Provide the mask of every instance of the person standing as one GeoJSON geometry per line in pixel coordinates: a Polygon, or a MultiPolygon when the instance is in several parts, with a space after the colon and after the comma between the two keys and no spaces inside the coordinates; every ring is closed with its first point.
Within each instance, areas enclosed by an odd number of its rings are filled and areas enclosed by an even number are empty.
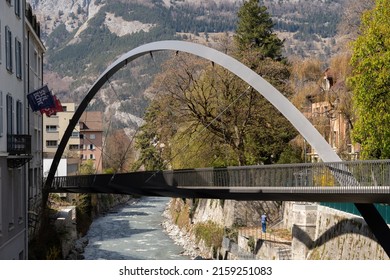
{"type": "Polygon", "coordinates": [[[262,233],[263,231],[265,234],[266,230],[267,217],[265,213],[261,215],[262,233]]]}

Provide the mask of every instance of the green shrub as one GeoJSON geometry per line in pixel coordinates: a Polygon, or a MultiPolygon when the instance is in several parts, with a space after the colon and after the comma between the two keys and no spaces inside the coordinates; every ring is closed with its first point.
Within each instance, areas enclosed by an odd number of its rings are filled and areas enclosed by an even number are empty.
{"type": "Polygon", "coordinates": [[[211,221],[210,221],[203,223],[199,223],[195,225],[194,230],[195,236],[197,241],[203,240],[208,247],[213,247],[213,249],[221,247],[224,232],[223,227],[222,227],[211,221]]]}

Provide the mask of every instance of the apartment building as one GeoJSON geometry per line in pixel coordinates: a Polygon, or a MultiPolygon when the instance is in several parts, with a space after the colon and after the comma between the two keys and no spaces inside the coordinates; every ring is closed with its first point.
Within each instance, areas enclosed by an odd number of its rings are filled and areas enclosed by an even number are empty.
{"type": "Polygon", "coordinates": [[[80,156],[82,163],[86,163],[89,159],[93,163],[93,167],[97,173],[102,173],[103,167],[102,159],[103,133],[103,116],[102,112],[92,111],[94,112],[84,112],[79,121],[80,127],[80,156]]]}
{"type": "MultiPolygon", "coordinates": [[[[317,129],[321,133],[337,154],[342,158],[346,160],[356,160],[359,158],[360,148],[360,144],[352,143],[350,133],[352,128],[350,122],[340,108],[340,96],[347,90],[344,82],[343,81],[335,83],[329,68],[324,73],[322,84],[318,92],[308,97],[311,108],[308,117],[317,129]]],[[[308,154],[311,161],[315,162],[319,160],[318,155],[315,150],[311,150],[308,154]]]]}
{"type": "MultiPolygon", "coordinates": [[[[42,167],[43,163],[42,140],[42,116],[40,112],[33,112],[26,103],[28,112],[27,121],[28,135],[31,135],[31,152],[32,158],[28,163],[28,216],[29,222],[28,229],[29,239],[34,237],[39,226],[39,219],[36,218],[40,216],[42,209],[42,167]]],[[[26,72],[25,86],[27,94],[43,86],[43,58],[46,50],[41,40],[40,24],[33,13],[30,5],[26,3],[25,16],[25,40],[26,46],[25,50],[26,72]]]]}
{"type": "MultiPolygon", "coordinates": [[[[67,161],[67,174],[69,175],[78,174],[80,166],[89,160],[93,162],[93,167],[99,174],[102,170],[102,155],[103,131],[103,120],[101,112],[84,112],[74,130],[68,142],[65,150],[63,156],[67,161]]],[[[44,158],[49,159],[53,158],[59,144],[63,136],[71,118],[72,118],[76,109],[75,103],[62,103],[63,112],[57,112],[56,115],[48,117],[44,116],[44,127],[43,142],[44,158]]]]}
{"type": "MultiPolygon", "coordinates": [[[[69,123],[75,112],[76,108],[75,103],[63,103],[62,105],[63,111],[49,117],[45,115],[43,117],[43,155],[44,159],[52,159],[57,151],[57,148],[62,138],[69,123]]],[[[68,142],[65,150],[63,156],[66,160],[67,172],[68,175],[73,175],[77,174],[79,167],[81,163],[80,156],[80,138],[79,134],[80,128],[77,124],[68,142]]]]}
{"type": "Polygon", "coordinates": [[[45,49],[40,39],[40,27],[28,4],[23,0],[0,0],[0,205],[0,259],[26,259],[28,255],[29,208],[40,195],[42,186],[41,181],[42,158],[41,133],[42,122],[40,114],[34,113],[30,110],[26,97],[29,92],[42,86],[42,66],[45,49]]]}

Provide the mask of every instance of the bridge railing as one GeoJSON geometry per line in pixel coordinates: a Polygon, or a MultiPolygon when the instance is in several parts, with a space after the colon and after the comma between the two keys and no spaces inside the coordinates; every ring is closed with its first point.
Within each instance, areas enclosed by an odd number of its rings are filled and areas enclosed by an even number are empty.
{"type": "Polygon", "coordinates": [[[374,160],[370,161],[357,161],[325,163],[282,164],[217,168],[202,168],[196,169],[137,172],[122,174],[108,174],[56,177],[52,186],[53,189],[60,189],[64,187],[92,187],[97,185],[104,186],[113,185],[121,180],[120,184],[130,184],[140,186],[186,186],[191,187],[195,186],[204,187],[249,187],[253,186],[260,187],[302,187],[345,186],[390,186],[390,160],[374,160]]]}
{"type": "MultiPolygon", "coordinates": [[[[52,188],[55,189],[60,189],[64,187],[70,187],[89,186],[93,186],[97,179],[98,178],[94,175],[79,175],[75,176],[66,176],[56,177],[53,181],[52,188]]],[[[102,174],[99,175],[99,180],[100,180],[105,177],[111,177],[110,175],[102,174]]]]}
{"type": "Polygon", "coordinates": [[[266,187],[270,186],[281,187],[306,186],[354,186],[358,185],[363,186],[390,186],[390,160],[373,160],[371,161],[355,161],[345,162],[323,163],[289,164],[282,164],[217,168],[207,168],[187,170],[182,170],[164,171],[164,177],[173,177],[168,180],[173,181],[181,186],[238,186],[251,186],[266,187]]]}

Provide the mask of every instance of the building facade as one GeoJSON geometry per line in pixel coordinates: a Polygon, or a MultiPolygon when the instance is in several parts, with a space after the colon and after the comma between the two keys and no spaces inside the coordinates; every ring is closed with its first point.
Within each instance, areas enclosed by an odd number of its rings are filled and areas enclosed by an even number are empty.
{"type": "MultiPolygon", "coordinates": [[[[41,113],[32,111],[26,101],[27,113],[27,132],[31,137],[31,152],[32,158],[28,163],[28,194],[28,204],[29,240],[35,236],[39,227],[39,219],[42,209],[42,184],[43,163],[42,140],[42,130],[43,122],[41,113]]],[[[43,86],[43,60],[46,49],[41,40],[41,36],[40,25],[36,17],[33,13],[31,6],[27,2],[25,12],[25,67],[26,75],[25,82],[26,94],[30,93],[43,86]]]]}
{"type": "MultiPolygon", "coordinates": [[[[340,107],[340,96],[344,94],[347,90],[344,82],[335,83],[331,75],[330,69],[327,69],[324,73],[322,84],[318,92],[308,97],[310,104],[310,112],[307,116],[317,129],[324,137],[338,155],[345,160],[355,160],[359,159],[360,149],[360,145],[351,141],[351,133],[352,127],[351,122],[340,107]]],[[[319,161],[319,157],[315,150],[313,148],[308,152],[309,160],[315,162],[319,161]]]]}
{"type": "Polygon", "coordinates": [[[80,128],[80,156],[83,165],[89,161],[92,162],[92,166],[96,173],[102,173],[103,169],[102,155],[103,143],[103,116],[102,112],[93,111],[95,112],[84,112],[81,117],[79,122],[80,128]]]}
{"type": "Polygon", "coordinates": [[[26,97],[30,89],[38,88],[42,83],[42,58],[45,50],[40,40],[39,24],[35,20],[30,10],[30,18],[26,18],[26,11],[29,7],[24,0],[0,0],[0,7],[0,204],[0,259],[26,259],[28,255],[28,247],[29,203],[30,193],[38,194],[41,187],[41,168],[42,164],[41,149],[41,116],[31,112],[26,97]],[[36,60],[30,60],[30,50],[34,50],[36,60]],[[36,70],[33,76],[30,70],[32,68],[36,70]]]}
{"type": "MultiPolygon", "coordinates": [[[[102,173],[102,154],[103,132],[103,118],[101,112],[84,112],[74,130],[67,144],[63,157],[67,159],[67,170],[68,175],[80,174],[80,166],[88,162],[92,162],[93,169],[98,173],[102,173]]],[[[44,158],[49,159],[53,158],[59,144],[63,136],[71,118],[72,118],[76,109],[77,109],[74,103],[62,103],[63,112],[57,112],[55,116],[43,117],[44,121],[44,132],[43,136],[44,150],[44,158]]]]}
{"type": "MultiPolygon", "coordinates": [[[[61,140],[70,121],[74,114],[76,107],[74,103],[63,103],[62,105],[63,111],[49,117],[45,115],[43,117],[43,151],[45,159],[52,159],[57,151],[57,148],[61,140]]],[[[63,156],[66,160],[67,164],[67,175],[73,175],[77,174],[81,162],[80,157],[80,138],[79,133],[80,129],[78,124],[74,130],[68,142],[65,150],[63,156]]]]}

